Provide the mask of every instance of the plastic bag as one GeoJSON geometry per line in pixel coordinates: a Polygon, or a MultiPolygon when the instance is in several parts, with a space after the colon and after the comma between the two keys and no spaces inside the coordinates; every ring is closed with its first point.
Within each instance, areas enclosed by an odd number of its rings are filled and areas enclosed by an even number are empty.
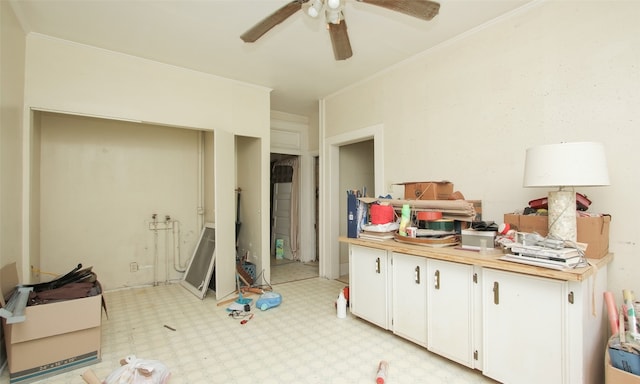
{"type": "Polygon", "coordinates": [[[134,355],[130,355],[121,361],[121,366],[110,374],[103,382],[103,384],[166,384],[171,376],[169,369],[161,362],[154,360],[139,359],[134,355]]]}

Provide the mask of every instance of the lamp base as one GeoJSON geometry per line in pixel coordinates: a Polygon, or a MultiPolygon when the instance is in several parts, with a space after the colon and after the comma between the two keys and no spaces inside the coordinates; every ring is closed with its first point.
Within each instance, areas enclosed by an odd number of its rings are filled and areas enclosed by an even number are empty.
{"type": "Polygon", "coordinates": [[[549,217],[548,224],[549,235],[553,238],[575,242],[577,239],[576,202],[575,191],[560,190],[554,191],[548,193],[548,203],[549,207],[548,212],[549,217]]]}

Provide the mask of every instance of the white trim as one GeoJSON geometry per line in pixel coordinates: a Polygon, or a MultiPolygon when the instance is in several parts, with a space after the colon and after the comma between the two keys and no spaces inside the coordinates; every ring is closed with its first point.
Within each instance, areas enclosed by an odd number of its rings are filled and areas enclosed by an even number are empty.
{"type": "MultiPolygon", "coordinates": [[[[384,193],[384,145],[383,134],[384,130],[382,124],[376,125],[327,138],[323,140],[324,134],[324,125],[321,120],[320,128],[323,134],[321,138],[321,146],[323,155],[320,160],[321,167],[320,172],[321,195],[320,204],[320,254],[324,256],[321,260],[320,267],[320,276],[332,279],[339,278],[341,270],[339,248],[339,223],[340,215],[338,211],[339,199],[342,195],[339,190],[339,174],[340,170],[339,159],[339,147],[345,145],[372,139],[374,140],[374,163],[375,181],[374,192],[376,196],[384,193]]],[[[324,100],[321,100],[321,108],[324,108],[324,100]]]]}

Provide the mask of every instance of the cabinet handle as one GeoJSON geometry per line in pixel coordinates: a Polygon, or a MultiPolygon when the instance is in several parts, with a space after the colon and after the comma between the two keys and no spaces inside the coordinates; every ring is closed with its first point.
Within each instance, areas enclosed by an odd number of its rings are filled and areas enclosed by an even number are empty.
{"type": "Polygon", "coordinates": [[[376,273],[380,274],[381,271],[380,266],[380,259],[379,256],[376,260],[376,273]]]}
{"type": "Polygon", "coordinates": [[[420,284],[420,266],[416,266],[415,271],[415,282],[416,284],[420,284]]]}
{"type": "Polygon", "coordinates": [[[434,285],[435,289],[440,289],[440,271],[438,270],[436,270],[434,276],[434,285]]]}
{"type": "Polygon", "coordinates": [[[494,304],[498,305],[499,303],[499,284],[496,280],[493,285],[494,303],[494,304]]]}

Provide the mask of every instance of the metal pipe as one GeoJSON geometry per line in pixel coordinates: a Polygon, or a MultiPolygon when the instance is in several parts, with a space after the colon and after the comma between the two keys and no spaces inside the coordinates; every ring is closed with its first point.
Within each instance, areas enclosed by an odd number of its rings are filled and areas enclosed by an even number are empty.
{"type": "Polygon", "coordinates": [[[152,216],[153,221],[154,241],[154,279],[153,286],[157,286],[158,284],[158,270],[157,272],[158,266],[158,241],[157,214],[153,213],[152,216]]]}
{"type": "Polygon", "coordinates": [[[180,221],[174,221],[172,226],[173,242],[173,266],[175,271],[182,273],[186,272],[186,265],[182,266],[181,256],[181,252],[180,239],[181,235],[180,226],[180,221]],[[177,249],[177,261],[178,263],[176,268],[176,247],[177,249]],[[176,241],[176,230],[177,232],[177,244],[176,241]]]}

